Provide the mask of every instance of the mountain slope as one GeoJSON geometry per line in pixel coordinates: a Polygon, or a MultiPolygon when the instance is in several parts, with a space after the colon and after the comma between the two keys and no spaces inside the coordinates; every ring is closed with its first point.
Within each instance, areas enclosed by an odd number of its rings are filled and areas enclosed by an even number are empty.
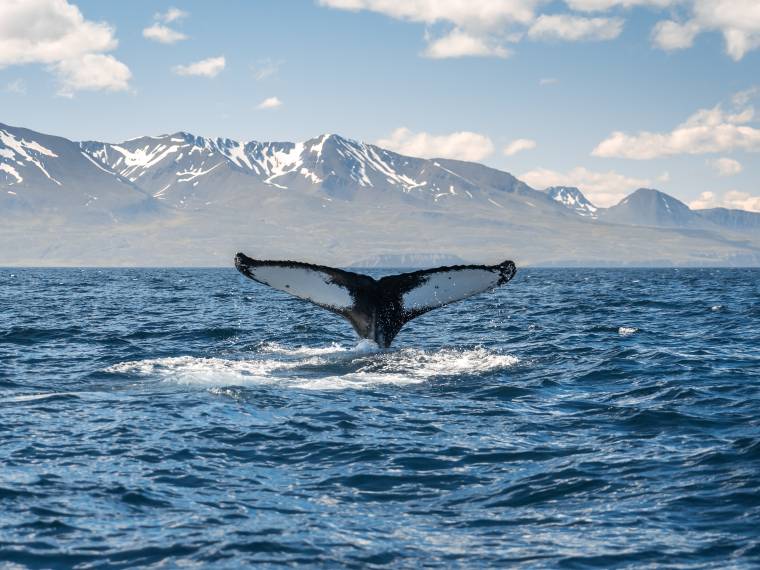
{"type": "Polygon", "coordinates": [[[107,220],[116,221],[155,212],[157,205],[145,192],[120,176],[94,163],[89,155],[82,152],[77,144],[64,138],[41,134],[30,130],[0,124],[0,209],[8,215],[43,215],[63,216],[70,221],[81,220],[107,220]]]}

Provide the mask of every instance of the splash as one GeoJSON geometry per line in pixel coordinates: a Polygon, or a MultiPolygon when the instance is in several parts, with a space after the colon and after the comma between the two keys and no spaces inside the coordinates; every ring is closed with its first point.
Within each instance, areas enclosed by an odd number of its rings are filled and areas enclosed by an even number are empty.
{"type": "Polygon", "coordinates": [[[406,385],[418,384],[438,378],[484,374],[509,368],[519,362],[518,358],[479,347],[471,349],[443,349],[432,351],[408,349],[392,352],[380,351],[374,343],[370,345],[360,343],[352,349],[338,345],[313,348],[301,347],[291,348],[272,344],[262,345],[256,358],[240,360],[219,358],[183,356],[120,363],[107,368],[105,372],[127,374],[180,384],[214,386],[229,386],[273,384],[295,388],[319,390],[362,388],[385,384],[406,385]]]}

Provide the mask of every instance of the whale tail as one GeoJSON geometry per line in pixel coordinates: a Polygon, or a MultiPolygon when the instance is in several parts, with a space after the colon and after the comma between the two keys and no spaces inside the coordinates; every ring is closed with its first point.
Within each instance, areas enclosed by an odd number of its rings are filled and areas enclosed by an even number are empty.
{"type": "Polygon", "coordinates": [[[267,261],[253,259],[240,252],[235,256],[235,266],[246,277],[315,304],[342,316],[350,322],[360,337],[370,339],[387,349],[404,324],[429,311],[492,289],[507,283],[515,276],[516,268],[512,261],[505,261],[497,265],[456,265],[387,276],[377,280],[370,276],[324,266],[291,261],[267,261]]]}

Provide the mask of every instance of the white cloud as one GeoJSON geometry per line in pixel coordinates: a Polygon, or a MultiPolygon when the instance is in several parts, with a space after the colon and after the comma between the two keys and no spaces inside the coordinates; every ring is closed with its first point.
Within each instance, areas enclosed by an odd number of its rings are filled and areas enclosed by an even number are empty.
{"type": "Polygon", "coordinates": [[[164,25],[189,17],[188,13],[177,8],[172,7],[163,13],[156,13],[154,16],[154,24],[144,29],[142,33],[145,38],[165,44],[172,44],[189,38],[188,36],[166,25],[164,25]]]}
{"type": "Polygon", "coordinates": [[[282,101],[278,97],[274,96],[273,97],[269,97],[263,100],[256,108],[263,110],[268,109],[274,109],[279,107],[283,105],[282,101]]]}
{"type": "Polygon", "coordinates": [[[480,161],[493,154],[494,146],[490,138],[484,135],[467,131],[463,131],[440,135],[435,135],[424,132],[416,133],[405,127],[395,129],[388,138],[378,140],[376,145],[407,155],[426,158],[448,158],[469,161],[480,161]]]}
{"type": "Polygon", "coordinates": [[[0,68],[11,65],[34,64],[43,64],[59,78],[62,94],[70,95],[79,90],[127,90],[131,74],[127,66],[113,57],[103,54],[116,48],[117,44],[113,28],[105,23],[86,20],[77,6],[65,0],[3,0],[0,4],[0,68]]]}
{"type": "Polygon", "coordinates": [[[642,160],[674,155],[691,154],[724,153],[739,149],[753,151],[760,151],[760,130],[749,125],[755,115],[752,107],[737,108],[734,113],[724,111],[721,105],[717,105],[711,109],[700,109],[684,122],[669,132],[649,132],[645,131],[632,135],[619,131],[614,132],[606,139],[599,143],[592,153],[594,156],[626,158],[642,160]]]}
{"type": "Polygon", "coordinates": [[[741,164],[736,160],[724,157],[709,161],[708,164],[713,167],[720,176],[732,176],[741,172],[743,168],[741,164]]]}
{"type": "Polygon", "coordinates": [[[219,56],[205,59],[188,65],[178,65],[173,68],[175,74],[183,76],[198,76],[212,78],[219,74],[226,67],[226,61],[224,56],[219,56]]]}
{"type": "Polygon", "coordinates": [[[259,59],[259,61],[251,67],[255,78],[259,81],[275,76],[279,71],[280,66],[283,64],[283,61],[275,61],[270,58],[259,59]]]}
{"type": "Polygon", "coordinates": [[[696,23],[692,22],[681,23],[670,20],[658,22],[652,32],[652,40],[655,45],[660,48],[668,51],[687,48],[692,46],[696,35],[700,32],[700,28],[696,23]]]}
{"type": "Polygon", "coordinates": [[[166,23],[171,23],[185,18],[189,16],[189,13],[175,7],[171,7],[164,13],[156,13],[153,18],[158,21],[162,21],[166,23]]]}
{"type": "Polygon", "coordinates": [[[543,78],[539,80],[539,85],[541,86],[545,86],[554,85],[559,83],[559,79],[555,78],[543,78]]]}
{"type": "Polygon", "coordinates": [[[748,193],[733,190],[726,193],[723,201],[726,207],[751,211],[760,212],[760,196],[753,196],[748,193]]]}
{"type": "Polygon", "coordinates": [[[623,21],[618,18],[588,18],[564,14],[540,15],[529,28],[528,36],[533,39],[574,41],[589,40],[610,40],[619,36],[623,28],[623,21]]]}
{"type": "Polygon", "coordinates": [[[528,23],[533,19],[535,7],[540,4],[540,0],[494,0],[475,2],[468,0],[318,0],[321,5],[339,9],[354,11],[366,10],[384,14],[393,18],[425,23],[449,22],[461,28],[470,29],[491,29],[500,27],[504,24],[511,22],[528,23]]]}
{"type": "Polygon", "coordinates": [[[702,209],[720,207],[758,212],[760,212],[760,196],[753,196],[748,193],[735,190],[727,191],[720,200],[714,192],[702,192],[697,199],[689,203],[689,207],[693,209],[702,209]]]}
{"type": "Polygon", "coordinates": [[[383,14],[392,18],[426,24],[427,26],[442,25],[448,28],[442,35],[436,36],[426,33],[427,47],[422,54],[428,57],[439,58],[473,56],[484,56],[507,57],[511,51],[504,45],[516,40],[515,31],[519,32],[535,19],[535,9],[545,0],[493,0],[483,1],[457,0],[318,0],[321,5],[343,10],[356,11],[365,10],[383,14]]]}
{"type": "Polygon", "coordinates": [[[740,60],[748,51],[760,47],[760,4],[755,0],[694,0],[694,19],[702,28],[710,30],[718,30],[723,33],[727,52],[734,60],[740,60]]]}
{"type": "Polygon", "coordinates": [[[26,83],[23,79],[17,79],[7,83],[2,90],[7,93],[17,94],[21,95],[26,94],[27,90],[26,83]]]}
{"type": "Polygon", "coordinates": [[[631,8],[638,6],[643,6],[663,8],[679,3],[682,0],[565,0],[567,5],[574,10],[590,12],[595,11],[606,11],[616,7],[631,8]]]}
{"type": "Polygon", "coordinates": [[[497,44],[489,43],[486,39],[471,35],[459,29],[454,29],[448,34],[432,41],[428,45],[424,53],[427,57],[436,59],[451,58],[467,56],[493,56],[503,58],[510,56],[510,51],[503,47],[497,44]]]}
{"type": "MultiPolygon", "coordinates": [[[[573,13],[541,14],[540,10],[546,7],[556,7],[556,3],[541,0],[319,0],[319,4],[337,9],[353,11],[367,10],[398,19],[426,24],[427,30],[445,28],[443,35],[435,37],[426,32],[427,48],[423,53],[432,57],[492,56],[503,57],[510,52],[504,45],[520,41],[525,34],[534,39],[557,39],[569,41],[608,40],[619,36],[624,22],[619,18],[586,18],[573,13]]],[[[707,31],[717,31],[723,35],[727,53],[737,61],[749,51],[760,47],[760,2],[756,0],[564,0],[570,11],[589,13],[631,9],[641,7],[664,11],[667,17],[655,26],[651,36],[655,46],[668,50],[689,48],[698,34],[707,31]],[[686,16],[680,20],[672,19],[680,14],[686,16]]]]}
{"type": "Polygon", "coordinates": [[[131,78],[131,73],[128,67],[110,55],[96,54],[86,54],[77,59],[68,59],[55,65],[61,82],[61,87],[59,91],[59,95],[70,97],[78,90],[99,90],[122,91],[128,89],[128,85],[131,78]]]}
{"type": "Polygon", "coordinates": [[[716,207],[718,204],[716,196],[713,192],[707,191],[701,193],[698,198],[690,202],[689,202],[688,206],[692,209],[696,210],[716,207]]]}
{"type": "Polygon", "coordinates": [[[760,47],[760,3],[755,0],[687,0],[690,7],[690,18],[683,21],[666,20],[658,23],[653,31],[653,41],[656,46],[666,50],[684,49],[692,46],[696,35],[706,31],[718,31],[723,35],[726,53],[733,59],[737,61],[743,58],[746,53],[760,47]]]}
{"type": "Polygon", "coordinates": [[[503,150],[503,154],[507,156],[512,156],[522,151],[530,150],[536,148],[537,144],[536,141],[529,139],[516,139],[508,144],[503,150]]]}
{"type": "Polygon", "coordinates": [[[640,179],[623,175],[614,171],[602,172],[594,172],[582,167],[577,167],[568,172],[563,173],[546,169],[536,169],[522,174],[518,177],[533,187],[542,189],[552,186],[577,186],[591,202],[598,206],[607,207],[616,204],[631,192],[639,188],[651,186],[651,181],[647,179],[640,179]]]}
{"type": "Polygon", "coordinates": [[[188,36],[167,26],[157,23],[143,29],[142,33],[145,38],[167,44],[172,44],[188,38],[188,36]]]}

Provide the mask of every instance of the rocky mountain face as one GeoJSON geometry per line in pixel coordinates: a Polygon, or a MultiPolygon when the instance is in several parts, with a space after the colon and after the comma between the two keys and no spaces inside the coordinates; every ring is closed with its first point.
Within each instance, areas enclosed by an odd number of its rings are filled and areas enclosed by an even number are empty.
{"type": "Polygon", "coordinates": [[[478,164],[452,160],[411,158],[372,145],[328,134],[298,143],[211,139],[184,133],[138,138],[116,144],[93,141],[75,142],[0,123],[0,263],[36,265],[227,265],[238,249],[260,257],[281,257],[344,265],[433,265],[446,260],[489,262],[512,258],[521,263],[565,265],[760,264],[759,214],[718,209],[695,212],[676,199],[655,190],[639,190],[611,209],[596,208],[577,188],[561,187],[538,191],[509,174],[478,164]]]}
{"type": "Polygon", "coordinates": [[[743,233],[748,232],[755,233],[760,232],[760,213],[752,212],[741,210],[722,208],[712,208],[710,209],[698,210],[695,212],[705,220],[722,228],[743,233]]]}
{"type": "Polygon", "coordinates": [[[597,218],[599,209],[590,202],[577,187],[555,186],[545,189],[546,193],[553,199],[579,215],[584,217],[597,218]]]}

